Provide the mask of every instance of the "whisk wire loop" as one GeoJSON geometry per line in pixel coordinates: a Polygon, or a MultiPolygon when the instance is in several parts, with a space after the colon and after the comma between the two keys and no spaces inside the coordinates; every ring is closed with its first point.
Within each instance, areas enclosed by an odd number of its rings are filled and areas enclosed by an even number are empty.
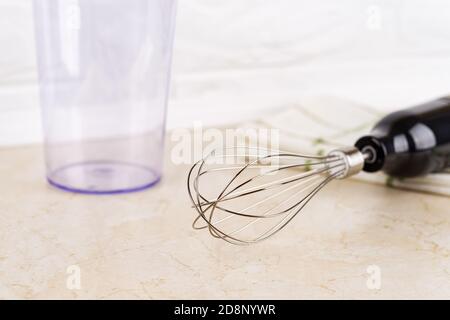
{"type": "Polygon", "coordinates": [[[198,214],[193,223],[193,228],[197,230],[207,229],[212,236],[234,244],[244,245],[263,241],[279,232],[296,217],[317,193],[331,181],[341,177],[349,171],[348,162],[345,158],[345,153],[335,152],[327,156],[312,156],[243,147],[239,147],[244,153],[234,153],[239,148],[232,148],[232,153],[217,154],[212,153],[192,166],[188,175],[187,186],[190,198],[198,214]],[[222,160],[233,157],[236,163],[222,160]]]}

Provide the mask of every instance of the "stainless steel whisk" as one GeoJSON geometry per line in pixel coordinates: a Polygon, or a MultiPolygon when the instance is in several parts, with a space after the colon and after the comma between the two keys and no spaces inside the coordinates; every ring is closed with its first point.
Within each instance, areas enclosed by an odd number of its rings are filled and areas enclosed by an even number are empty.
{"type": "Polygon", "coordinates": [[[308,203],[322,188],[334,179],[343,179],[364,171],[371,173],[382,170],[389,175],[395,177],[414,177],[436,172],[446,171],[450,166],[450,95],[415,107],[393,113],[380,120],[375,126],[370,134],[361,138],[355,143],[355,147],[344,148],[333,151],[326,156],[312,156],[243,147],[229,148],[222,154],[213,153],[195,164],[189,172],[187,184],[190,197],[198,214],[192,226],[196,229],[208,229],[213,236],[235,244],[250,244],[264,240],[282,230],[308,203]]]}
{"type": "Polygon", "coordinates": [[[343,179],[361,171],[364,163],[364,155],[355,148],[351,148],[333,151],[327,157],[311,156],[288,153],[273,152],[268,150],[238,147],[229,149],[223,154],[211,154],[194,165],[189,172],[188,181],[188,189],[192,200],[199,214],[192,226],[196,229],[208,229],[213,236],[235,244],[250,244],[264,240],[283,229],[325,185],[334,179],[343,179]]]}

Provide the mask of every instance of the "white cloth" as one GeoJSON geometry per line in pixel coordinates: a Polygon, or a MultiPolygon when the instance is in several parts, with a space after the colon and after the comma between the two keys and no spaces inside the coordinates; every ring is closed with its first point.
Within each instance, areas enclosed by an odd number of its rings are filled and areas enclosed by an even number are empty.
{"type": "MultiPolygon", "coordinates": [[[[280,150],[299,153],[325,154],[332,150],[341,146],[352,146],[358,138],[369,133],[374,124],[385,115],[376,109],[368,106],[333,97],[321,97],[304,100],[301,105],[294,105],[272,114],[264,116],[253,123],[248,123],[243,127],[254,127],[279,129],[279,143],[280,150]]],[[[433,174],[423,177],[408,179],[395,179],[382,173],[370,174],[362,172],[352,178],[374,183],[382,184],[392,187],[442,195],[450,197],[450,170],[445,172],[433,174]]]]}

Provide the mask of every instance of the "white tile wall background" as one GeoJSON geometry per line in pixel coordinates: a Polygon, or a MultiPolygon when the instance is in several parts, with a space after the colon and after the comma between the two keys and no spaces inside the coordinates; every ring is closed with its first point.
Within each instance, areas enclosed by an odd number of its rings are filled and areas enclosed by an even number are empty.
{"type": "MultiPolygon", "coordinates": [[[[300,103],[303,97],[314,95],[333,95],[367,103],[386,110],[403,106],[450,92],[450,2],[445,0],[317,0],[179,0],[179,4],[171,101],[169,111],[169,127],[188,126],[195,120],[201,119],[208,125],[250,117],[262,110],[300,103]]],[[[37,95],[33,27],[32,0],[0,0],[0,146],[40,141],[40,127],[37,95]]]]}

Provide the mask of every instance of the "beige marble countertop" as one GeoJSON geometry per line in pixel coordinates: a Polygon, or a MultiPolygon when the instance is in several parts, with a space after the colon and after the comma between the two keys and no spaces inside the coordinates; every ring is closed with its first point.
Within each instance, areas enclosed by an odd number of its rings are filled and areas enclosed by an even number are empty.
{"type": "Polygon", "coordinates": [[[219,299],[224,298],[284,298],[289,299],[314,298],[450,298],[450,198],[407,192],[354,181],[339,181],[327,187],[320,198],[313,201],[303,215],[297,217],[290,227],[270,240],[250,247],[233,246],[211,238],[207,232],[197,232],[190,229],[194,216],[185,187],[186,166],[177,166],[167,163],[164,180],[156,187],[145,192],[115,196],[88,196],[62,192],[47,185],[44,179],[41,146],[0,149],[0,298],[140,298],[144,299],[185,298],[219,299]],[[78,286],[72,286],[74,274],[80,275],[78,286]]]}

